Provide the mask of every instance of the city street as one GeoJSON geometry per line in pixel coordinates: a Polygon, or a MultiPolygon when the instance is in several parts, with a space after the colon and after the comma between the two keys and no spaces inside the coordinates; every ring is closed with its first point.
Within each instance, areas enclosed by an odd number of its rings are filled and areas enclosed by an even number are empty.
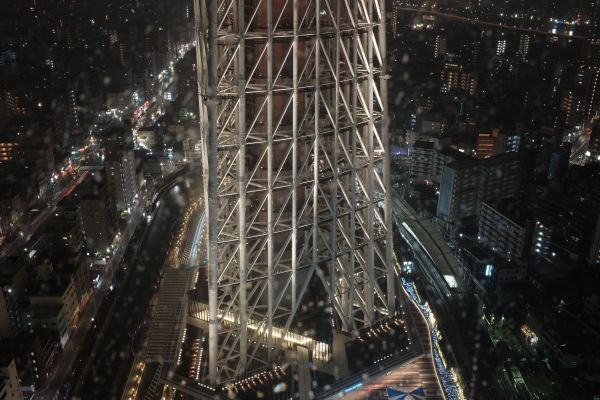
{"type": "MultiPolygon", "coordinates": [[[[36,393],[35,398],[53,399],[58,392],[64,392],[71,389],[64,385],[69,379],[75,376],[75,372],[69,377],[68,373],[72,371],[80,371],[81,358],[76,368],[74,363],[78,354],[90,351],[82,346],[94,341],[85,340],[97,332],[90,329],[97,326],[97,321],[103,320],[103,306],[106,300],[114,297],[112,292],[115,286],[111,287],[115,282],[115,275],[120,278],[124,270],[117,268],[132,257],[129,256],[136,251],[140,246],[141,231],[148,227],[140,226],[144,216],[144,207],[147,203],[146,195],[136,203],[130,222],[118,240],[112,256],[107,264],[104,272],[100,279],[88,304],[80,318],[78,325],[71,333],[68,343],[62,351],[58,362],[47,384],[41,390],[36,393]]],[[[177,178],[177,173],[167,181],[165,185],[177,178]]],[[[170,192],[161,192],[160,198],[165,196],[170,192]]],[[[162,208],[157,207],[155,214],[162,208]]]]}
{"type": "Polygon", "coordinates": [[[83,361],[84,367],[81,375],[75,384],[75,389],[72,395],[85,399],[98,399],[119,398],[134,356],[134,349],[137,336],[144,327],[147,306],[153,293],[152,287],[157,283],[161,267],[168,251],[173,228],[187,202],[187,193],[182,185],[176,185],[162,197],[151,222],[142,237],[139,249],[135,252],[132,259],[123,266],[127,269],[122,282],[116,282],[113,302],[104,321],[99,324],[98,332],[94,332],[95,340],[90,342],[91,348],[81,349],[81,357],[88,355],[83,361]]]}
{"type": "MultiPolygon", "coordinates": [[[[105,294],[110,288],[113,283],[113,279],[121,260],[128,249],[128,244],[136,231],[136,228],[142,219],[143,212],[140,205],[134,209],[130,222],[121,237],[96,287],[91,299],[80,318],[78,324],[72,331],[68,342],[62,351],[58,362],[54,369],[53,375],[51,375],[47,384],[41,391],[36,393],[35,398],[53,398],[58,391],[65,388],[60,385],[66,380],[76,358],[82,349],[81,347],[85,340],[87,335],[95,321],[95,318],[102,306],[105,294]]],[[[135,242],[130,244],[135,247],[135,242]]],[[[137,204],[145,204],[143,201],[137,204]]]]}
{"type": "Polygon", "coordinates": [[[58,203],[63,199],[72,193],[75,189],[85,178],[88,175],[89,171],[82,171],[74,177],[68,184],[55,194],[51,203],[34,218],[28,226],[24,227],[21,234],[11,243],[5,246],[0,254],[0,258],[9,257],[13,255],[17,250],[26,244],[29,240],[44,223],[54,212],[58,203]]]}
{"type": "MultiPolygon", "coordinates": [[[[170,228],[176,221],[182,206],[174,198],[183,199],[186,195],[174,196],[182,187],[177,185],[164,192],[161,190],[181,175],[182,169],[171,175],[152,200],[165,199],[154,211],[152,221],[142,235],[136,229],[144,216],[144,208],[151,196],[145,191],[135,205],[126,230],[116,242],[116,247],[90,301],[69,340],[47,385],[35,397],[52,399],[59,394],[70,396],[74,389],[81,380],[90,379],[90,372],[96,373],[95,367],[105,362],[113,362],[115,352],[111,353],[112,358],[108,361],[103,350],[115,346],[130,349],[132,341],[127,335],[137,331],[144,315],[140,310],[145,310],[148,301],[139,302],[140,307],[127,308],[129,315],[122,315],[115,312],[124,309],[123,301],[129,305],[134,297],[122,297],[124,293],[132,294],[141,289],[144,296],[153,294],[149,289],[155,282],[169,244],[170,228]],[[102,333],[116,331],[121,337],[120,343],[112,333],[105,337],[102,333]],[[151,274],[143,274],[139,277],[147,261],[151,274]],[[104,340],[90,339],[90,335],[98,335],[99,331],[104,340]],[[128,330],[119,325],[126,316],[128,330]],[[93,354],[86,360],[81,357],[77,358],[77,354],[93,354]],[[140,246],[140,239],[145,242],[147,247],[140,246]],[[128,323],[134,320],[139,321],[134,325],[128,323]],[[129,243],[134,234],[137,239],[129,243]],[[119,282],[115,282],[115,273],[119,278],[119,282]],[[127,255],[122,263],[123,255],[127,255]],[[91,349],[97,350],[95,355],[91,349]],[[147,284],[140,286],[142,281],[147,284]],[[113,318],[118,320],[115,325],[113,318]],[[109,310],[105,310],[108,303],[109,310]],[[119,269],[121,265],[126,268],[119,269]]],[[[3,256],[12,254],[26,243],[36,231],[56,209],[56,204],[72,193],[88,174],[88,171],[82,171],[56,193],[52,203],[35,218],[20,237],[3,249],[3,256]]],[[[163,74],[156,87],[157,97],[164,103],[163,94],[173,80],[170,71],[163,74]]],[[[121,123],[120,117],[113,116],[104,124],[96,129],[98,135],[121,123]]],[[[144,111],[140,118],[153,124],[158,114],[149,109],[144,111]]],[[[125,363],[118,363],[123,366],[119,371],[123,382],[126,378],[130,366],[125,363]]],[[[120,109],[120,116],[129,113],[131,106],[120,109]]],[[[91,398],[94,394],[83,393],[81,398],[91,398]]],[[[125,354],[130,354],[132,350],[124,350],[125,354]]],[[[103,392],[96,395],[103,399],[103,392]]],[[[113,382],[112,378],[107,380],[113,382]]]]}

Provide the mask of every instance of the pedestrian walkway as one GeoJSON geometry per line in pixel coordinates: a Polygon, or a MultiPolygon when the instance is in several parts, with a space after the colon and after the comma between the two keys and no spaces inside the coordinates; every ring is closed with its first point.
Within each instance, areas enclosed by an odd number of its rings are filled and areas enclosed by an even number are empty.
{"type": "Polygon", "coordinates": [[[411,361],[400,366],[392,369],[373,379],[363,382],[362,385],[354,385],[354,389],[350,390],[340,398],[345,400],[382,399],[387,399],[386,392],[386,388],[390,388],[406,392],[410,392],[420,387],[424,389],[426,400],[443,400],[444,398],[436,373],[432,357],[432,351],[428,325],[414,303],[408,300],[407,304],[409,320],[414,324],[415,330],[420,341],[424,353],[411,361]]]}

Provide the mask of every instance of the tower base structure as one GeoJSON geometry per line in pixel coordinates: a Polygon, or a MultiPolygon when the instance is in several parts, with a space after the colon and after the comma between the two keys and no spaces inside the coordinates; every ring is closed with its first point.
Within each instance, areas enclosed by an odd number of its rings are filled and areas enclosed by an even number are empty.
{"type": "Polygon", "coordinates": [[[389,149],[387,123],[387,91],[385,67],[385,0],[195,0],[202,162],[207,230],[205,283],[190,308],[191,316],[204,324],[206,331],[206,386],[227,387],[286,365],[285,349],[307,349],[312,365],[330,363],[336,331],[353,337],[397,318],[396,281],[392,259],[392,218],[389,149]]]}

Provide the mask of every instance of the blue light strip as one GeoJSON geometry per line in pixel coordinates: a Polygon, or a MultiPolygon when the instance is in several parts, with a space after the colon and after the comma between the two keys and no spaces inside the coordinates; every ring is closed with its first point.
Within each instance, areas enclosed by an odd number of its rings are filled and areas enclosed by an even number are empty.
{"type": "Polygon", "coordinates": [[[401,278],[401,281],[406,291],[418,306],[425,316],[432,340],[432,348],[436,367],[443,389],[447,396],[447,400],[460,400],[462,397],[458,388],[450,371],[444,367],[441,357],[438,350],[438,335],[435,327],[431,325],[430,318],[430,311],[421,301],[416,291],[416,289],[413,283],[401,278]]]}
{"type": "Polygon", "coordinates": [[[343,390],[344,395],[345,394],[353,391],[363,386],[363,384],[361,383],[357,383],[343,390]]]}

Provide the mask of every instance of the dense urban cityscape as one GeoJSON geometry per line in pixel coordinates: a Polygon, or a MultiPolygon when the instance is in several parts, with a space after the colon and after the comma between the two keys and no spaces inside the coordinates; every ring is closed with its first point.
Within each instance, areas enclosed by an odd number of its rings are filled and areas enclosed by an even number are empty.
{"type": "Polygon", "coordinates": [[[0,196],[0,399],[301,399],[514,399],[551,400],[600,398],[600,0],[103,0],[19,0],[3,5],[0,20],[0,180],[5,187],[0,196]]]}

